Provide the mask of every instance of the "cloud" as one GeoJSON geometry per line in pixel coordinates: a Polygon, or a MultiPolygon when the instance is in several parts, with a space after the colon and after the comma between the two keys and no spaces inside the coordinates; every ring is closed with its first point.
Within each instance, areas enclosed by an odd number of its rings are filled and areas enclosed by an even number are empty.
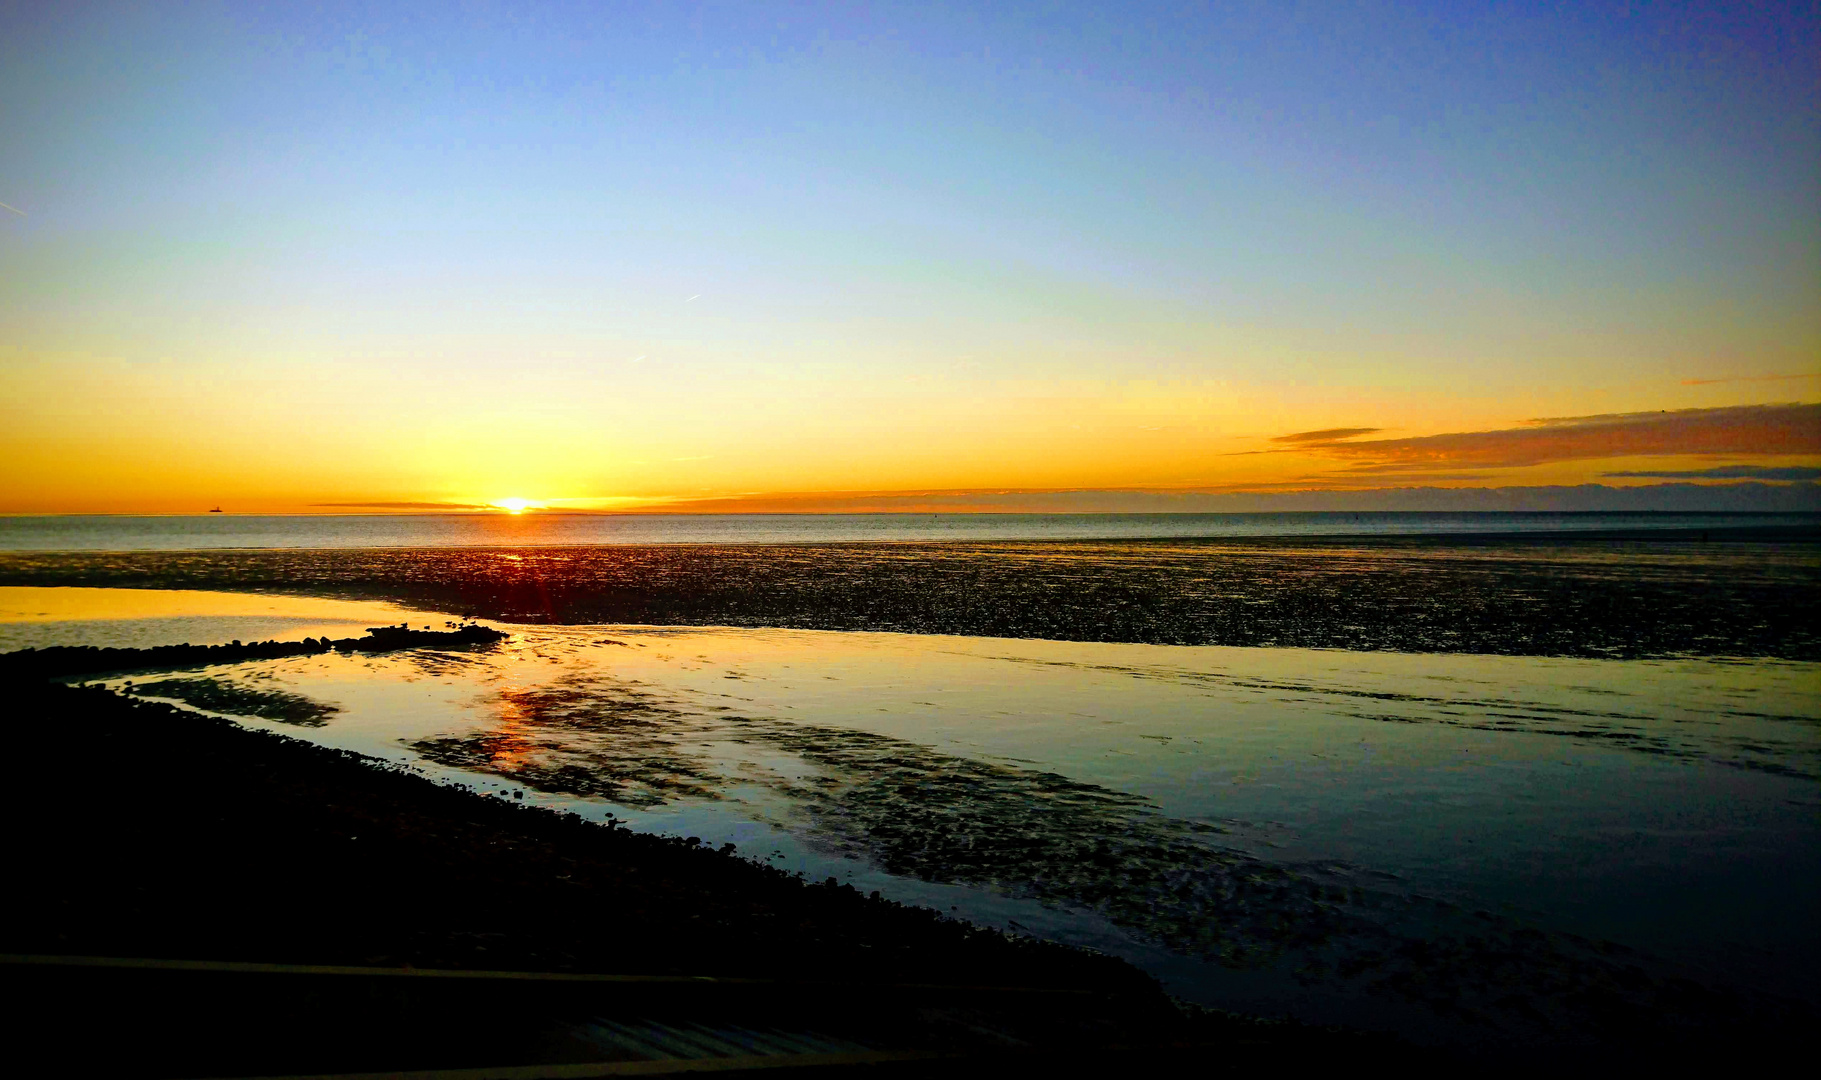
{"type": "Polygon", "coordinates": [[[1385,487],[1339,490],[1323,486],[1265,490],[1151,490],[1135,489],[997,490],[753,493],[676,502],[635,510],[642,513],[756,513],[853,514],[912,513],[1216,514],[1318,511],[1597,511],[1604,510],[1813,512],[1821,509],[1821,487],[1813,483],[1776,484],[1738,482],[1714,484],[1670,483],[1614,487],[1597,484],[1539,487],[1385,487]]]}
{"type": "Polygon", "coordinates": [[[1708,379],[1692,379],[1682,380],[1681,385],[1693,386],[1698,385],[1710,385],[1737,382],[1765,382],[1812,378],[1821,378],[1821,372],[1782,374],[1759,376],[1745,376],[1708,379]]]}
{"type": "Polygon", "coordinates": [[[1352,438],[1363,435],[1376,433],[1384,429],[1371,427],[1360,427],[1356,428],[1336,428],[1294,433],[1272,438],[1270,442],[1285,444],[1323,444],[1352,438]]]}
{"type": "Polygon", "coordinates": [[[1484,471],[1466,472],[1451,472],[1413,471],[1407,466],[1388,466],[1355,467],[1342,472],[1309,474],[1298,478],[1302,482],[1309,482],[1350,490],[1360,483],[1377,479],[1373,474],[1389,474],[1388,478],[1398,483],[1458,481],[1486,481],[1492,475],[1484,471]]]}
{"type": "Polygon", "coordinates": [[[1352,472],[1388,472],[1403,468],[1502,468],[1587,459],[1688,454],[1781,455],[1821,453],[1821,404],[1783,404],[1536,419],[1514,429],[1455,433],[1412,438],[1340,442],[1310,442],[1309,449],[1356,463],[1352,472]]]}
{"type": "Polygon", "coordinates": [[[1821,468],[1809,467],[1773,467],[1737,465],[1685,471],[1629,471],[1607,472],[1599,474],[1604,478],[1711,479],[1748,479],[1772,481],[1798,481],[1821,480],[1821,468]]]}
{"type": "Polygon", "coordinates": [[[481,510],[498,509],[489,505],[434,502],[327,502],[310,504],[314,507],[333,508],[407,510],[481,510]]]}

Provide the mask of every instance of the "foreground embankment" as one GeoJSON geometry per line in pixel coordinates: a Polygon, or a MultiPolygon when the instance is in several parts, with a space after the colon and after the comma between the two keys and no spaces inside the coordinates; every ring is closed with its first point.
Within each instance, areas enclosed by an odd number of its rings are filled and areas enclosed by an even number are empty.
{"type": "Polygon", "coordinates": [[[421,608],[523,622],[766,626],[1120,642],[1631,658],[1694,655],[1821,659],[1821,635],[1810,613],[1821,605],[1821,535],[1812,530],[1171,541],[821,544],[139,552],[17,552],[0,554],[0,584],[239,590],[389,600],[421,608]]]}
{"type": "Polygon", "coordinates": [[[129,700],[102,689],[19,682],[7,687],[14,742],[36,743],[43,750],[0,787],[9,825],[9,875],[17,886],[0,893],[0,951],[348,964],[852,978],[879,981],[1006,981],[1156,994],[1148,978],[1116,960],[1002,935],[789,875],[695,843],[631,832],[510,803],[373,765],[369,760],[157,703],[129,700]]]}
{"type": "Polygon", "coordinates": [[[9,887],[0,894],[0,975],[18,1003],[0,1025],[27,1060],[58,1070],[102,1062],[148,1074],[320,1071],[379,1061],[441,1067],[574,1057],[576,1023],[609,1012],[752,1025],[756,1019],[870,1033],[895,1048],[927,1052],[1181,1054],[1218,1039],[1250,1054],[1349,1054],[1387,1041],[1178,1011],[1147,976],[1119,960],[984,929],[826,883],[814,883],[689,840],[643,835],[446,786],[348,754],[96,688],[11,679],[5,687],[13,744],[38,747],[0,786],[0,812],[7,824],[9,887]],[[691,977],[620,985],[455,979],[462,971],[691,977]],[[119,965],[119,958],[217,962],[210,968],[119,965]],[[90,1047],[81,1045],[99,1024],[114,1035],[90,1047]],[[109,967],[72,965],[71,957],[107,957],[109,967]]]}

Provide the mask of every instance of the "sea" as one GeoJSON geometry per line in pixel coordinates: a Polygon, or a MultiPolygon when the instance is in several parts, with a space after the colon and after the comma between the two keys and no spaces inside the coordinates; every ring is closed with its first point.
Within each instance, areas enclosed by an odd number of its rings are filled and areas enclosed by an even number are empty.
{"type": "Polygon", "coordinates": [[[1721,530],[1754,527],[1813,527],[1821,522],[1821,513],[1513,512],[1324,512],[1221,514],[661,514],[524,513],[301,515],[200,514],[164,516],[100,515],[0,516],[0,551],[134,551],[256,548],[347,548],[539,546],[614,544],[779,544],[857,542],[1184,539],[1208,538],[1570,533],[1618,530],[1721,530]]]}

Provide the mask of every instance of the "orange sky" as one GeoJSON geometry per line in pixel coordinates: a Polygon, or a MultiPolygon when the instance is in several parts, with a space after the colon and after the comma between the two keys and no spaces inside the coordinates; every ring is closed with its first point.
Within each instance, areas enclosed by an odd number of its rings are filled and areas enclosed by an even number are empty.
{"type": "MultiPolygon", "coordinates": [[[[1515,416],[1491,401],[1458,398],[1442,404],[1365,390],[1334,396],[1282,386],[1029,384],[970,394],[957,385],[843,386],[840,393],[678,394],[665,407],[627,408],[611,396],[514,379],[510,395],[490,401],[489,386],[409,388],[394,373],[297,367],[283,377],[191,364],[89,364],[81,378],[69,378],[69,366],[16,363],[0,369],[1,506],[8,512],[197,513],[219,504],[235,512],[355,512],[488,504],[515,497],[571,509],[784,509],[824,505],[813,493],[1117,489],[1215,491],[1599,483],[1648,484],[1719,468],[1711,482],[1821,464],[1821,407],[1704,405],[1763,393],[1756,383],[1724,383],[1662,388],[1682,410],[1549,421],[1568,394],[1533,394],[1534,407],[1515,416]]],[[[1579,394],[1601,404],[1619,396],[1579,394]]]]}

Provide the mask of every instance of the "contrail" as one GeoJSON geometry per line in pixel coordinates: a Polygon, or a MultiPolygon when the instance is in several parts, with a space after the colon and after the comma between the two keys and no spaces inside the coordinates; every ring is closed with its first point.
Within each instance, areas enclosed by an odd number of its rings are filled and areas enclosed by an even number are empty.
{"type": "Polygon", "coordinates": [[[10,211],[21,216],[29,216],[23,211],[9,205],[0,202],[0,208],[10,211]]]}

